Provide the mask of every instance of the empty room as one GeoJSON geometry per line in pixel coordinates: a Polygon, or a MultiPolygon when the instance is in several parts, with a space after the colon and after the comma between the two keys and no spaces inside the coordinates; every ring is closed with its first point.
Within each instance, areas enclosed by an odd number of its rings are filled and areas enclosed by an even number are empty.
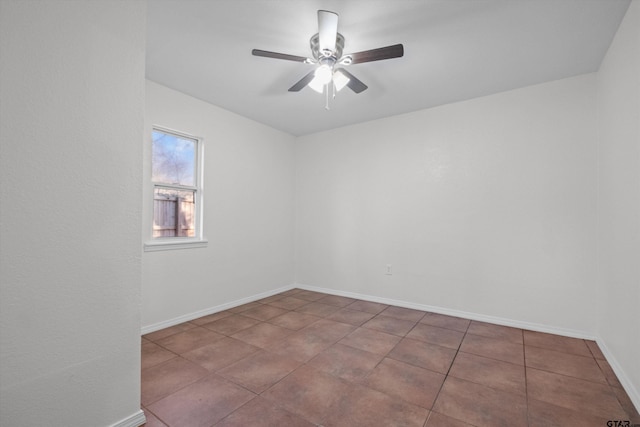
{"type": "Polygon", "coordinates": [[[640,53],[640,0],[351,0],[347,1],[233,0],[0,0],[0,426],[190,427],[269,426],[640,426],[640,53]]]}

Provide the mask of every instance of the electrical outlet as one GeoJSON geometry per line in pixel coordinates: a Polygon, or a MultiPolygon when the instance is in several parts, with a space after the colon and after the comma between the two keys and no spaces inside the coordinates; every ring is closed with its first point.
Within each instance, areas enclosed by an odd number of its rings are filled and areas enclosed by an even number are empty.
{"type": "Polygon", "coordinates": [[[387,264],[386,267],[386,273],[384,274],[388,275],[392,275],[393,274],[392,271],[392,266],[391,264],[387,264]]]}

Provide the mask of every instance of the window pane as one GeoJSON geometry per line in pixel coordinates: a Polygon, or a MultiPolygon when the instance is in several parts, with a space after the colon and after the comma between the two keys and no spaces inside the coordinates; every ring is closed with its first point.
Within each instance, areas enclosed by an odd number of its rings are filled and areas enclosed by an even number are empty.
{"type": "Polygon", "coordinates": [[[153,237],[195,237],[195,191],[188,191],[160,188],[155,188],[154,195],[154,208],[153,237]]]}
{"type": "Polygon", "coordinates": [[[196,147],[197,141],[192,139],[181,137],[155,130],[152,133],[152,181],[159,183],[164,183],[177,185],[196,186],[196,147]]]}

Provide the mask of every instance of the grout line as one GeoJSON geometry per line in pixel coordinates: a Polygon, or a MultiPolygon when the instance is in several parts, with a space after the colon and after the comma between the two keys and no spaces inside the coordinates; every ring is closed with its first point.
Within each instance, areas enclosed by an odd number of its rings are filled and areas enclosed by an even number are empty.
{"type": "MultiPolygon", "coordinates": [[[[159,415],[149,409],[148,406],[143,406],[144,410],[148,411],[149,412],[156,418],[162,422],[164,424],[169,427],[171,427],[169,423],[168,422],[163,420],[159,415]]],[[[146,426],[146,423],[143,425],[146,426]]]]}
{"type": "MultiPolygon", "coordinates": [[[[429,410],[430,412],[424,425],[425,427],[427,424],[429,419],[434,411],[433,410],[439,398],[445,383],[449,377],[450,372],[452,367],[455,362],[463,342],[467,335],[470,324],[469,324],[464,332],[457,349],[455,354],[450,364],[444,379],[434,399],[433,404],[429,410]]],[[[446,416],[455,419],[449,415],[444,415],[446,416]]],[[[464,420],[458,420],[464,422],[464,420]]]]}

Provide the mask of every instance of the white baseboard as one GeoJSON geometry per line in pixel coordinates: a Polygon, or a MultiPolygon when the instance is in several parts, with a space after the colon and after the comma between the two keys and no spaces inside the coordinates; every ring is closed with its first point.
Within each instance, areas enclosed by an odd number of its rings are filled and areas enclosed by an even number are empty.
{"type": "Polygon", "coordinates": [[[295,288],[294,284],[283,287],[233,301],[181,316],[164,321],[141,327],[141,335],[149,333],[202,317],[232,308],[261,299],[295,288]]]}
{"type": "Polygon", "coordinates": [[[319,287],[300,284],[296,284],[294,287],[302,289],[315,291],[330,294],[374,302],[441,314],[506,326],[570,337],[591,340],[596,340],[595,336],[587,332],[583,331],[556,327],[540,324],[474,313],[440,307],[374,296],[319,287]]]}
{"type": "Polygon", "coordinates": [[[111,427],[139,427],[146,423],[146,418],[143,411],[139,409],[139,411],[126,418],[121,420],[110,426],[111,427]]]}
{"type": "Polygon", "coordinates": [[[613,354],[606,345],[604,341],[599,336],[596,341],[607,361],[613,370],[621,384],[637,410],[640,412],[640,392],[631,382],[613,354]]]}

